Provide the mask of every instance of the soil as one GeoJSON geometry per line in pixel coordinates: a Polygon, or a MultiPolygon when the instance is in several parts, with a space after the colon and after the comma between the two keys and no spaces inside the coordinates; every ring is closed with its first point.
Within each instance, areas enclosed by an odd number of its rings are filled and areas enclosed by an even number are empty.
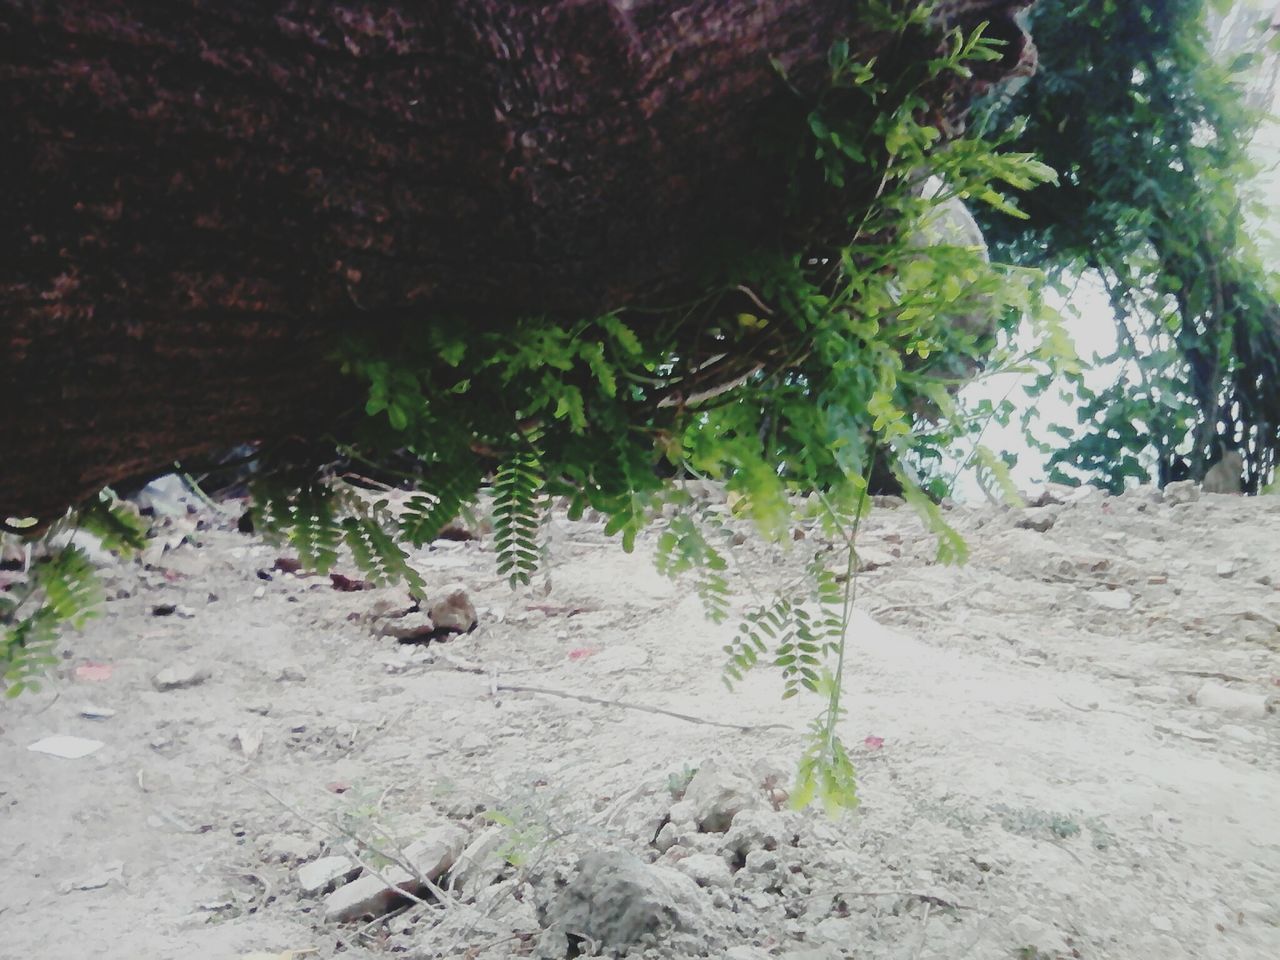
{"type": "MultiPolygon", "coordinates": [[[[696,910],[674,919],[681,934],[634,948],[633,956],[891,960],[1280,958],[1280,720],[1266,698],[1280,691],[1280,497],[1207,496],[1177,504],[1141,489],[1114,499],[1089,490],[1041,508],[953,507],[946,514],[973,551],[966,566],[937,565],[934,541],[911,510],[884,500],[867,521],[841,731],[856,764],[861,806],[844,816],[786,810],[783,793],[821,703],[809,695],[783,701],[777,671],[760,667],[730,693],[719,675],[738,615],[802,568],[822,538],[810,527],[782,546],[749,537],[737,550],[733,619],[711,624],[688,583],[660,577],[650,559],[660,524],[628,555],[594,525],[554,516],[546,527],[548,573],[516,592],[496,573],[490,540],[440,541],[413,558],[435,596],[464,590],[478,612],[474,631],[407,644],[381,634],[409,602],[399,590],[338,591],[330,580],[273,570],[281,551],[235,530],[234,515],[211,512],[170,520],[144,558],[103,568],[109,597],[100,616],[67,640],[62,670],[46,689],[0,708],[0,958],[469,957],[552,956],[557,897],[586,854],[620,849],[698,880],[696,910]],[[430,892],[384,916],[341,923],[324,919],[324,895],[299,892],[298,866],[346,850],[387,869],[353,834],[391,855],[448,820],[476,841],[469,869],[441,879],[446,907],[430,892]],[[712,761],[754,783],[779,838],[769,856],[729,851],[727,835],[670,829],[664,845],[653,841],[694,772],[712,761]],[[74,761],[30,751],[28,745],[56,733],[102,740],[103,748],[74,761]],[[154,678],[161,670],[192,671],[192,685],[159,691],[154,678]]],[[[569,955],[592,956],[592,942],[570,938],[569,955]]]]}

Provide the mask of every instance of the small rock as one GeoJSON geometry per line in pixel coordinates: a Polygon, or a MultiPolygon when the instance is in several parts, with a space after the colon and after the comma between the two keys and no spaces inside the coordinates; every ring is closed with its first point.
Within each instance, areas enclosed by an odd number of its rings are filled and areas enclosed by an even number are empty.
{"type": "Polygon", "coordinates": [[[305,682],[307,679],[307,674],[303,668],[295,664],[286,664],[278,667],[276,672],[275,679],[279,682],[305,682]]]}
{"type": "Polygon", "coordinates": [[[157,690],[162,692],[185,688],[193,687],[203,683],[211,677],[211,671],[203,667],[197,667],[187,664],[176,664],[155,674],[152,679],[152,684],[157,690]]]}
{"type": "Polygon", "coordinates": [[[250,760],[256,756],[261,746],[263,735],[261,730],[249,728],[240,728],[234,738],[240,749],[245,759],[250,760]]]}
{"type": "Polygon", "coordinates": [[[742,811],[763,806],[764,798],[753,778],[739,771],[725,768],[712,759],[701,765],[687,786],[682,800],[671,808],[671,820],[676,823],[693,822],[704,832],[723,833],[729,829],[735,817],[742,811]]]}
{"type": "Polygon", "coordinates": [[[491,884],[507,865],[505,859],[498,853],[508,841],[508,832],[503,826],[494,825],[484,831],[464,849],[457,859],[450,873],[451,888],[463,890],[472,893],[491,884]]]}
{"type": "Polygon", "coordinates": [[[779,860],[776,851],[760,849],[753,849],[745,855],[744,869],[753,874],[771,874],[777,872],[779,865],[779,860]]]}
{"type": "Polygon", "coordinates": [[[728,865],[722,857],[703,853],[694,853],[679,861],[676,868],[692,879],[701,887],[728,887],[733,879],[728,865]]]}
{"type": "Polygon", "coordinates": [[[1164,502],[1171,505],[1185,504],[1197,501],[1200,497],[1201,491],[1195,482],[1190,480],[1172,482],[1166,485],[1163,491],[1164,502]]]}
{"type": "Polygon", "coordinates": [[[332,884],[347,877],[360,869],[356,862],[345,856],[328,856],[305,864],[297,870],[297,879],[301,893],[305,896],[313,896],[323,892],[332,884]]]}
{"type": "Polygon", "coordinates": [[[1097,605],[1110,610],[1122,611],[1129,610],[1133,604],[1133,595],[1125,590],[1119,589],[1115,590],[1099,589],[1087,590],[1087,594],[1097,605]]]}
{"type": "MultiPolygon", "coordinates": [[[[397,865],[381,871],[383,877],[393,885],[394,889],[388,888],[381,878],[371,875],[363,876],[329,894],[325,899],[324,917],[327,922],[346,922],[367,916],[377,917],[387,913],[400,899],[399,890],[419,891],[420,885],[416,878],[397,865]]],[[[429,836],[406,847],[402,855],[422,877],[434,881],[451,867],[465,845],[467,831],[455,824],[445,824],[435,829],[429,836]]]]}
{"type": "Polygon", "coordinates": [[[1149,919],[1151,926],[1156,930],[1163,933],[1170,933],[1173,929],[1173,923],[1169,917],[1162,915],[1151,915],[1149,919]]]}
{"type": "Polygon", "coordinates": [[[117,711],[111,708],[103,707],[91,704],[85,704],[80,711],[81,716],[88,719],[101,720],[109,719],[115,716],[117,711]]]}
{"type": "Polygon", "coordinates": [[[1146,582],[1150,585],[1162,585],[1168,583],[1168,577],[1165,575],[1149,575],[1146,582]]]}
{"type": "Polygon", "coordinates": [[[1216,575],[1221,578],[1229,578],[1233,577],[1236,571],[1235,564],[1229,560],[1218,562],[1215,567],[1216,575]]]}
{"type": "Polygon", "coordinates": [[[1275,712],[1279,698],[1275,696],[1231,688],[1214,682],[1206,682],[1194,693],[1193,700],[1197,705],[1231,715],[1262,718],[1275,712]]]}
{"type": "Polygon", "coordinates": [[[1034,508],[1024,511],[1022,516],[1016,523],[1016,527],[1031,530],[1042,533],[1046,532],[1054,526],[1057,518],[1056,513],[1044,508],[1034,508]]]}
{"type": "Polygon", "coordinates": [[[428,614],[419,611],[405,614],[404,616],[388,619],[382,622],[379,628],[379,635],[394,638],[402,642],[412,642],[430,638],[436,629],[436,625],[428,614]]]}
{"type": "Polygon", "coordinates": [[[320,844],[308,838],[292,834],[268,834],[259,838],[258,843],[264,862],[277,862],[286,863],[307,861],[319,852],[320,844]]]}
{"type": "Polygon", "coordinates": [[[740,857],[747,857],[754,850],[776,851],[786,840],[788,833],[783,817],[769,809],[744,809],[734,819],[721,844],[721,849],[740,857]]]}
{"type": "Polygon", "coordinates": [[[433,604],[430,610],[430,616],[437,629],[465,633],[469,632],[476,626],[477,620],[476,611],[466,592],[456,588],[443,599],[433,604]]]}
{"type": "Polygon", "coordinates": [[[671,939],[675,933],[697,933],[708,923],[708,909],[699,888],[690,878],[671,868],[647,864],[626,851],[613,850],[588,854],[579,863],[577,873],[556,898],[541,911],[541,921],[552,937],[570,935],[586,938],[607,950],[620,952],[641,944],[661,945],[673,955],[681,955],[683,951],[671,939]]]}
{"type": "Polygon", "coordinates": [[[653,846],[661,853],[665,853],[678,842],[680,834],[679,828],[674,824],[669,821],[660,828],[653,842],[653,846]]]}
{"type": "Polygon", "coordinates": [[[252,595],[253,599],[260,599],[264,598],[266,594],[266,590],[264,586],[259,586],[254,590],[252,595]]]}

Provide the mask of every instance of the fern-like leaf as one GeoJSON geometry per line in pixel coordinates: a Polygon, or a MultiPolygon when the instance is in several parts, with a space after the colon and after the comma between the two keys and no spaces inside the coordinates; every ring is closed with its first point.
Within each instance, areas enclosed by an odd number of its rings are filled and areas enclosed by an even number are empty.
{"type": "Polygon", "coordinates": [[[540,494],[544,485],[537,458],[534,454],[523,451],[512,455],[499,467],[494,480],[494,529],[499,573],[507,576],[512,587],[529,583],[538,566],[538,553],[537,533],[541,518],[540,494]]]}

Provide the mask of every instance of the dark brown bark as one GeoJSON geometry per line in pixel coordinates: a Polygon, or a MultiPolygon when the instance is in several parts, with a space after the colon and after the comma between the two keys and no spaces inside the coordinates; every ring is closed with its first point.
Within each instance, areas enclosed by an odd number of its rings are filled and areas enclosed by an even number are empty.
{"type": "MultiPolygon", "coordinates": [[[[711,254],[733,244],[749,249],[806,226],[781,222],[784,163],[762,148],[780,121],[803,122],[796,94],[817,87],[831,42],[846,36],[865,57],[884,51],[852,0],[777,0],[771,3],[617,0],[308,3],[261,0],[0,0],[0,374],[5,393],[0,418],[0,516],[50,515],[103,486],[233,442],[312,432],[350,402],[324,353],[332,333],[378,324],[485,323],[541,312],[583,313],[675,295],[711,254]]],[[[1026,66],[1031,50],[1010,18],[1021,1],[944,3],[945,18],[993,19],[996,31],[1016,41],[988,79],[1026,66]]],[[[947,102],[964,102],[969,89],[947,91],[947,102]]]]}

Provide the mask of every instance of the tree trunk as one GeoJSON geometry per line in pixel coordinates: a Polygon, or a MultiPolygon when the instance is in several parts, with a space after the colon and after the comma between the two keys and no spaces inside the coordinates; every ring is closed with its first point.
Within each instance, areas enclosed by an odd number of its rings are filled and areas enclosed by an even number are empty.
{"type": "MultiPolygon", "coordinates": [[[[833,41],[846,36],[859,56],[892,55],[851,0],[776,0],[769,2],[606,0],[309,3],[304,0],[0,0],[0,335],[5,402],[0,422],[0,516],[50,516],[108,483],[143,477],[175,460],[247,440],[313,434],[361,399],[326,356],[334,334],[383,324],[490,323],[547,311],[576,315],[679,295],[714,252],[731,243],[747,251],[807,227],[782,222],[786,164],[761,146],[781,124],[800,129],[833,41]]],[[[996,76],[1025,68],[1034,54],[1012,17],[1022,0],[954,0],[941,5],[946,20],[993,21],[992,31],[1013,41],[1004,60],[945,98],[959,103],[996,76]]]]}

